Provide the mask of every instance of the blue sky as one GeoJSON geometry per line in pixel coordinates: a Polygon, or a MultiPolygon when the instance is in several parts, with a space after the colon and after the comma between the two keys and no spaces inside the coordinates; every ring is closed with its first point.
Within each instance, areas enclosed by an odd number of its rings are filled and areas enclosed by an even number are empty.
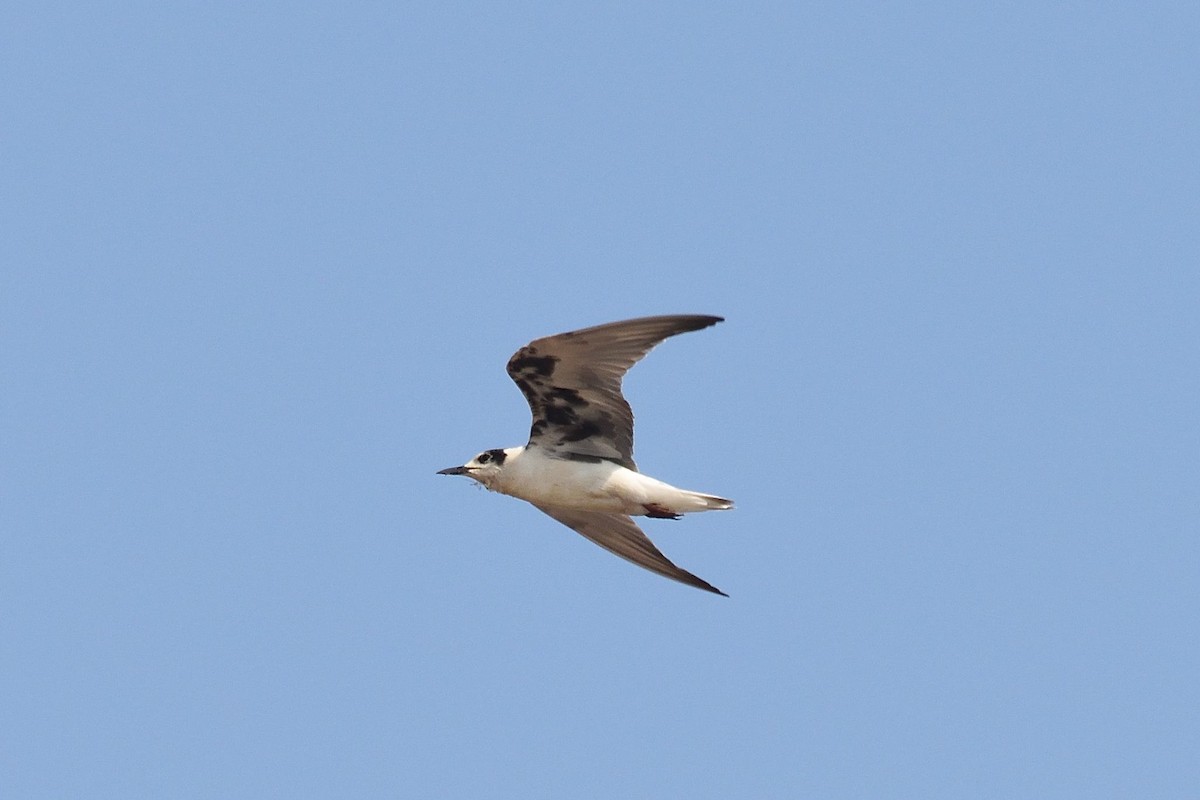
{"type": "Polygon", "coordinates": [[[999,798],[1190,797],[1200,783],[1200,422],[1199,15],[1191,4],[739,4],[11,3],[0,11],[0,599],[0,769],[8,797],[999,798]],[[433,474],[486,448],[523,444],[529,413],[503,365],[531,337],[653,313],[711,313],[727,322],[665,343],[629,374],[639,466],[672,483],[735,498],[736,511],[645,524],[666,554],[732,595],[725,600],[661,579],[610,556],[524,504],[433,474]]]}

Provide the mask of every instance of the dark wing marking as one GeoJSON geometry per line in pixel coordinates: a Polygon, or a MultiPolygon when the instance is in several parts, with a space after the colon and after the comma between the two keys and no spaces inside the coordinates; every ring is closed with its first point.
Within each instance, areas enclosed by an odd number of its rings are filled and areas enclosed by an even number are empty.
{"type": "Polygon", "coordinates": [[[694,587],[725,596],[729,596],[697,576],[678,567],[661,553],[629,516],[619,514],[537,506],[538,509],[607,550],[635,564],[660,575],[694,587]]]}
{"type": "Polygon", "coordinates": [[[621,391],[621,382],[626,371],[656,345],[670,336],[705,328],[723,320],[719,317],[699,315],[673,315],[642,318],[602,325],[538,339],[517,351],[508,362],[507,371],[529,402],[533,418],[528,446],[537,446],[566,457],[602,458],[636,469],[633,459],[633,414],[621,391]]]}

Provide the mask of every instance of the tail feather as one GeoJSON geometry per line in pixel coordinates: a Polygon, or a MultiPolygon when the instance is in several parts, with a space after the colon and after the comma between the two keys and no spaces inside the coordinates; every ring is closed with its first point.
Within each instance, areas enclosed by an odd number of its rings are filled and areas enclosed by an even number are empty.
{"type": "Polygon", "coordinates": [[[699,510],[725,510],[732,509],[734,505],[733,501],[721,497],[695,492],[690,492],[691,497],[698,501],[702,504],[699,510]]]}

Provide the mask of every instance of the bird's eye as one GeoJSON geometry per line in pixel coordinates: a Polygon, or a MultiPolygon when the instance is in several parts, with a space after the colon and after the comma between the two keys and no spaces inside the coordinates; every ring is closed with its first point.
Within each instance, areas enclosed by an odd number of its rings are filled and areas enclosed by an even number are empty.
{"type": "Polygon", "coordinates": [[[489,463],[492,459],[492,455],[488,452],[484,452],[477,457],[477,461],[482,464],[489,463]]]}

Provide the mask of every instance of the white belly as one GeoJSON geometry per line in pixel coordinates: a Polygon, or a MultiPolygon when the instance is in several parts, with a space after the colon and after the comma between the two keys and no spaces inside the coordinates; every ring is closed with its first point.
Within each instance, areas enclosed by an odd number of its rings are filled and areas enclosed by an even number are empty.
{"type": "Polygon", "coordinates": [[[647,504],[681,513],[698,510],[692,494],[608,461],[592,463],[548,458],[535,451],[526,451],[504,470],[503,480],[494,489],[539,505],[635,515],[646,514],[647,504]]]}

